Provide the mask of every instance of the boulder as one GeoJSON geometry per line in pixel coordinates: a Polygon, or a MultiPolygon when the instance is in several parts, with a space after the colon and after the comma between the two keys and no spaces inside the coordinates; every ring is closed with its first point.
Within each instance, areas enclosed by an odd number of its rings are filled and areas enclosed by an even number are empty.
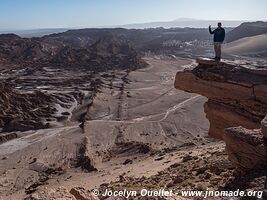
{"type": "Polygon", "coordinates": [[[99,198],[95,195],[90,192],[91,191],[84,189],[86,188],[80,187],[75,187],[71,189],[70,192],[76,199],[77,200],[99,200],[99,198]]]}
{"type": "Polygon", "coordinates": [[[238,166],[245,169],[266,169],[267,165],[267,147],[264,142],[263,137],[259,129],[257,130],[252,130],[246,129],[242,127],[235,127],[226,129],[223,138],[226,144],[226,149],[228,153],[230,160],[238,166]]]}

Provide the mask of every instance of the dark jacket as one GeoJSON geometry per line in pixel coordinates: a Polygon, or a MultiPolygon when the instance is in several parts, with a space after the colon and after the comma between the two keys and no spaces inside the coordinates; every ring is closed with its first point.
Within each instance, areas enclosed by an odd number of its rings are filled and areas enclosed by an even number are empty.
{"type": "Polygon", "coordinates": [[[224,41],[225,37],[225,29],[223,28],[216,28],[213,32],[209,26],[209,30],[210,34],[214,34],[214,36],[213,41],[216,42],[220,42],[222,43],[224,41]]]}

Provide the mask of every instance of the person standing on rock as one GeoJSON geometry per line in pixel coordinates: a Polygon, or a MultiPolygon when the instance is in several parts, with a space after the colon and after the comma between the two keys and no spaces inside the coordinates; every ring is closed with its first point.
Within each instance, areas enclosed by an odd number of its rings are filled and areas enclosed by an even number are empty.
{"type": "Polygon", "coordinates": [[[226,29],[222,28],[222,22],[221,24],[219,21],[218,26],[215,30],[212,31],[211,29],[211,25],[209,26],[209,30],[210,34],[213,34],[214,36],[213,40],[214,42],[215,58],[213,58],[217,61],[220,61],[221,57],[221,46],[225,38],[225,30],[226,29]]]}

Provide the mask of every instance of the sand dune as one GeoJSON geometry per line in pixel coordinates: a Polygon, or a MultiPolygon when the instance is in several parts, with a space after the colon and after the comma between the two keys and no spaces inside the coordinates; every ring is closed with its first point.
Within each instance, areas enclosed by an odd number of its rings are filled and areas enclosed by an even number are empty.
{"type": "Polygon", "coordinates": [[[225,45],[224,49],[224,53],[225,52],[229,54],[234,54],[241,55],[248,54],[252,54],[263,53],[261,52],[267,51],[267,34],[261,34],[263,35],[258,35],[256,36],[243,38],[229,43],[225,45]]]}

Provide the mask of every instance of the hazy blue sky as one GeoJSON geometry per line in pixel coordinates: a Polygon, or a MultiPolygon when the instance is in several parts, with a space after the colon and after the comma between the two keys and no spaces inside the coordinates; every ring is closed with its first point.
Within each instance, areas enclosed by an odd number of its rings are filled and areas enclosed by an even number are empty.
{"type": "Polygon", "coordinates": [[[21,29],[67,27],[83,27],[113,25],[159,21],[168,21],[180,18],[211,19],[220,20],[267,20],[267,0],[0,0],[0,29],[21,29]]]}

